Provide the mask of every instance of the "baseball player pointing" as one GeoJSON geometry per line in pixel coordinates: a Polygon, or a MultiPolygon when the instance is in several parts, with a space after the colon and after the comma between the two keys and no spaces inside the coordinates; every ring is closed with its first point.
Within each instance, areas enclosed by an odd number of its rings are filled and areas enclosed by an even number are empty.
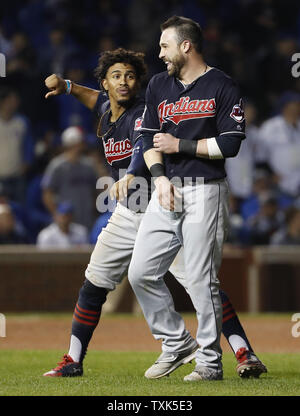
{"type": "MultiPolygon", "coordinates": [[[[146,207],[140,206],[138,210],[129,207],[128,202],[135,189],[132,185],[136,177],[144,177],[147,185],[145,190],[147,203],[151,194],[150,180],[151,176],[144,162],[142,147],[142,137],[140,127],[145,105],[144,100],[137,96],[145,70],[144,58],[142,54],[122,49],[102,53],[96,72],[101,89],[106,91],[108,99],[100,91],[87,88],[53,74],[44,81],[49,90],[46,98],[64,93],[70,93],[90,109],[97,112],[99,117],[98,136],[102,140],[107,161],[111,168],[111,173],[115,183],[111,190],[111,195],[117,198],[118,202],[109,222],[99,236],[85,273],[86,278],[80,290],[73,316],[69,350],[57,367],[43,374],[48,377],[74,377],[83,375],[83,362],[90,341],[100,318],[102,306],[106,300],[107,294],[117,286],[127,274],[136,238],[146,207]],[[127,173],[119,180],[120,172],[127,169],[127,173]]],[[[165,298],[172,313],[171,318],[176,320],[167,322],[163,319],[157,328],[150,317],[149,322],[155,338],[167,337],[163,349],[172,351],[172,355],[166,356],[164,351],[154,368],[148,370],[145,375],[149,378],[160,378],[170,373],[182,364],[190,361],[194,358],[198,345],[186,329],[182,318],[175,311],[171,295],[165,298]]],[[[259,376],[266,369],[254,354],[241,325],[227,296],[221,292],[224,308],[224,334],[229,341],[238,361],[237,373],[247,378],[251,375],[259,376]]],[[[186,284],[182,251],[181,249],[169,270],[189,292],[190,288],[186,284]]],[[[140,249],[149,251],[142,241],[140,249]]],[[[146,309],[151,317],[151,304],[146,309]]],[[[158,317],[156,308],[153,317],[158,317]]],[[[159,290],[156,295],[161,296],[159,290]]],[[[162,308],[167,304],[163,303],[162,308]]]]}
{"type": "MultiPolygon", "coordinates": [[[[162,338],[166,362],[174,353],[183,352],[188,348],[188,337],[184,330],[181,319],[170,306],[171,299],[163,278],[182,245],[187,289],[197,313],[198,325],[196,340],[200,346],[196,353],[196,366],[194,371],[185,377],[184,381],[219,380],[223,377],[220,338],[222,323],[222,307],[219,291],[218,273],[221,263],[222,249],[228,227],[228,191],[224,166],[225,157],[233,157],[238,153],[241,142],[246,136],[241,97],[237,87],[231,78],[218,69],[209,67],[204,61],[202,55],[202,34],[200,26],[191,19],[174,16],[161,25],[160,52],[159,57],[165,62],[167,71],[154,76],[149,83],[146,94],[146,107],[142,127],[142,131],[145,162],[154,178],[156,189],[153,193],[137,237],[128,277],[152,332],[158,338],[162,338]],[[181,212],[174,212],[176,193],[180,193],[183,203],[181,212]],[[180,178],[183,186],[177,188],[170,182],[173,177],[180,178]],[[196,222],[197,212],[202,212],[196,222]],[[202,203],[204,210],[198,209],[202,203]]],[[[156,363],[147,372],[157,371],[160,364],[156,363]]]]}

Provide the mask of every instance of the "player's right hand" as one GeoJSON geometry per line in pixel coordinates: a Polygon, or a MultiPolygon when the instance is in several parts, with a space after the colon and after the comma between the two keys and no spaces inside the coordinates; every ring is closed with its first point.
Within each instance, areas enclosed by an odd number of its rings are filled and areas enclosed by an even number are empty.
{"type": "Polygon", "coordinates": [[[169,211],[174,211],[175,207],[175,189],[174,185],[170,182],[168,178],[164,176],[160,176],[154,181],[158,196],[158,199],[161,206],[165,209],[169,211]]]}
{"type": "Polygon", "coordinates": [[[45,79],[45,83],[46,87],[50,90],[45,96],[46,99],[50,97],[50,96],[54,96],[58,95],[63,94],[66,92],[66,83],[64,79],[59,76],[55,74],[51,75],[45,79]]]}
{"type": "Polygon", "coordinates": [[[113,199],[118,199],[116,200],[120,201],[124,200],[127,196],[128,190],[131,183],[134,178],[134,175],[130,174],[126,174],[125,176],[118,181],[114,183],[114,184],[110,190],[110,197],[113,201],[113,199]]]}

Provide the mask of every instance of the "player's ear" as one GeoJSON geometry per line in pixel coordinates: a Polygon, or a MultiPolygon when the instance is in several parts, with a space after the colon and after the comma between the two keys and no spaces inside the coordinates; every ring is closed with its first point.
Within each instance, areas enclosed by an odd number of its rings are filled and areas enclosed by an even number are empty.
{"type": "Polygon", "coordinates": [[[105,91],[107,92],[108,90],[107,80],[105,79],[104,78],[101,82],[101,84],[105,91]]]}
{"type": "Polygon", "coordinates": [[[191,42],[188,40],[184,40],[181,44],[180,46],[182,51],[182,52],[186,53],[189,52],[192,46],[191,42]]]}

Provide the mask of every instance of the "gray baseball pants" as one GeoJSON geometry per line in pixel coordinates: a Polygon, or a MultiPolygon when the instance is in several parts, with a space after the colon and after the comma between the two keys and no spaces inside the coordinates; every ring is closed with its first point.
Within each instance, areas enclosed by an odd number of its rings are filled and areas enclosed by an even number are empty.
{"type": "Polygon", "coordinates": [[[213,368],[221,368],[222,351],[220,345],[220,339],[222,324],[222,306],[219,294],[219,286],[218,273],[221,263],[223,244],[227,233],[228,219],[228,187],[225,179],[205,184],[184,186],[179,190],[182,197],[182,212],[170,212],[161,207],[155,190],[139,228],[128,273],[129,280],[139,302],[152,333],[156,339],[162,339],[162,351],[176,352],[186,349],[187,336],[182,318],[175,310],[171,296],[164,281],[163,277],[173,262],[182,245],[185,271],[185,285],[196,311],[198,323],[196,338],[199,345],[196,356],[196,364],[213,368]]]}
{"type": "MultiPolygon", "coordinates": [[[[140,224],[143,218],[144,214],[140,213],[136,213],[118,203],[115,210],[110,219],[108,224],[102,231],[99,236],[91,256],[90,261],[85,272],[85,277],[96,286],[105,288],[110,291],[114,290],[127,274],[140,224]]],[[[168,337],[168,341],[166,345],[163,344],[162,350],[183,351],[188,348],[195,342],[185,327],[185,323],[179,314],[175,310],[171,294],[169,294],[169,308],[172,309],[172,317],[176,316],[175,326],[172,335],[168,337]]],[[[184,288],[187,290],[184,277],[183,250],[180,249],[173,264],[170,267],[170,271],[184,288]]],[[[158,340],[167,331],[162,325],[160,329],[152,334],[158,340]]]]}

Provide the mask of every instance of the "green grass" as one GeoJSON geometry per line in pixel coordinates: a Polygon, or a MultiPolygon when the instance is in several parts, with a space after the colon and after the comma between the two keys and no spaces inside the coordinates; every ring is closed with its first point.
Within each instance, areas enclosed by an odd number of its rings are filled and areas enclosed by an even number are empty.
{"type": "Polygon", "coordinates": [[[84,369],[85,373],[83,377],[75,378],[50,378],[42,377],[42,373],[53,367],[63,353],[58,351],[14,351],[0,350],[0,396],[300,396],[300,379],[299,375],[300,361],[300,354],[260,354],[259,356],[268,368],[269,373],[258,379],[243,380],[238,377],[235,371],[235,361],[233,355],[225,352],[223,359],[224,371],[224,381],[193,383],[183,382],[183,377],[193,370],[193,365],[189,364],[181,367],[169,377],[156,380],[148,380],[143,377],[143,373],[153,362],[158,353],[150,352],[104,352],[90,351],[86,357],[84,369]]]}

